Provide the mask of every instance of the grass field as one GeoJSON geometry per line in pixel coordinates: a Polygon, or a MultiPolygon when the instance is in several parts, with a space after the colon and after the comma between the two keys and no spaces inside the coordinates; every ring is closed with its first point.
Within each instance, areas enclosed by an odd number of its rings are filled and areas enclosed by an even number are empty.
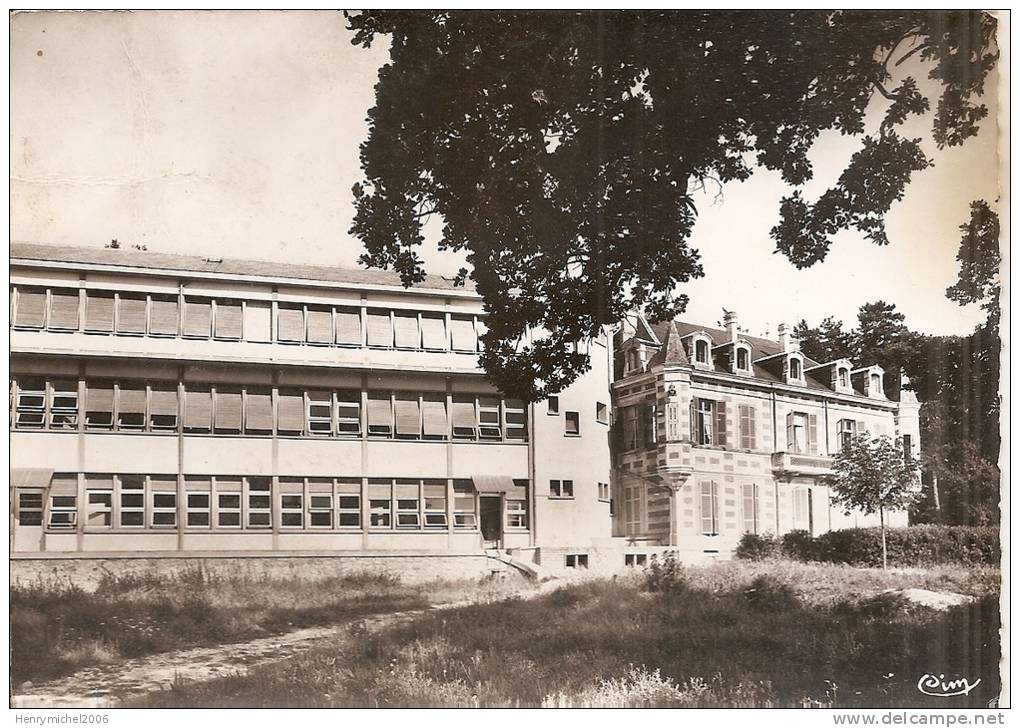
{"type": "Polygon", "coordinates": [[[152,707],[531,706],[732,706],[945,707],[984,706],[998,691],[998,571],[991,568],[951,567],[895,572],[781,562],[754,564],[735,562],[644,577],[597,579],[566,586],[534,599],[515,598],[426,614],[410,623],[371,633],[358,631],[283,662],[255,668],[251,673],[149,695],[141,704],[152,707]],[[960,592],[977,598],[973,604],[940,613],[879,592],[908,587],[960,592]],[[915,689],[919,677],[930,672],[981,678],[981,684],[967,698],[927,698],[915,689]]]}
{"type": "Polygon", "coordinates": [[[58,677],[88,666],[185,648],[244,641],[304,627],[338,624],[369,615],[419,609],[438,603],[499,598],[521,588],[521,583],[440,582],[409,586],[388,575],[360,574],[321,580],[252,577],[218,578],[194,569],[174,577],[152,574],[104,579],[93,593],[64,584],[41,584],[11,588],[11,675],[14,686],[28,680],[37,682],[58,677]]]}

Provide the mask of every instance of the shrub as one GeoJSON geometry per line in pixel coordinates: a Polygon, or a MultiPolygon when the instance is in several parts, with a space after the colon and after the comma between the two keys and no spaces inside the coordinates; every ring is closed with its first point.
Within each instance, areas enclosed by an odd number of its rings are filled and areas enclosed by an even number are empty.
{"type": "Polygon", "coordinates": [[[645,573],[644,584],[646,590],[653,592],[669,592],[676,593],[685,591],[689,589],[688,578],[685,568],[678,558],[676,552],[667,552],[661,560],[653,556],[645,573]]]}
{"type": "Polygon", "coordinates": [[[757,611],[768,612],[789,612],[800,606],[800,602],[794,589],[788,584],[769,574],[761,574],[755,578],[744,592],[744,598],[751,607],[757,611]]]}
{"type": "Polygon", "coordinates": [[[781,539],[781,552],[787,557],[803,561],[809,561],[818,560],[816,551],[815,541],[808,531],[797,529],[784,534],[781,539]]]}
{"type": "MultiPolygon", "coordinates": [[[[972,564],[998,564],[1001,556],[998,528],[994,527],[924,525],[905,528],[887,529],[887,545],[890,564],[900,566],[926,566],[955,563],[972,564]]],[[[881,532],[879,528],[854,528],[828,532],[812,539],[805,531],[792,531],[783,538],[783,553],[801,561],[815,560],[874,567],[881,566],[881,532]]]]}
{"type": "Polygon", "coordinates": [[[739,559],[753,561],[760,561],[778,554],[780,549],[779,540],[769,532],[763,535],[745,533],[740,540],[734,554],[739,559]]]}

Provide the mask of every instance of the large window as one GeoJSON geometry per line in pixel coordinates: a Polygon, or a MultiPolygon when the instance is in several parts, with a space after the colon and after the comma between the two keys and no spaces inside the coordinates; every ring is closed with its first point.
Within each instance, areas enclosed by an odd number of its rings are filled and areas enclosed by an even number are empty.
{"type": "Polygon", "coordinates": [[[857,432],[857,425],[856,421],[849,419],[842,419],[837,423],[839,447],[841,451],[847,451],[850,447],[853,440],[857,432]]]}
{"type": "Polygon", "coordinates": [[[45,427],[46,417],[47,386],[45,380],[32,378],[18,379],[17,385],[18,389],[17,402],[16,427],[37,429],[45,427]]]}
{"type": "Polygon", "coordinates": [[[392,512],[392,485],[390,480],[369,479],[368,488],[370,527],[375,528],[390,528],[392,512]]]}
{"type": "Polygon", "coordinates": [[[218,476],[216,480],[216,525],[221,528],[242,528],[242,519],[243,484],[241,477],[230,477],[218,476]]]}
{"type": "Polygon", "coordinates": [[[760,506],[759,485],[752,483],[744,483],[742,487],[743,528],[745,533],[760,534],[760,517],[759,510],[760,506]]]}
{"type": "Polygon", "coordinates": [[[80,298],[78,289],[52,289],[50,293],[50,303],[48,328],[52,330],[60,330],[73,331],[78,329],[79,323],[79,304],[80,298]]]}
{"type": "Polygon", "coordinates": [[[419,482],[414,480],[404,480],[398,479],[395,484],[397,511],[397,529],[417,529],[421,526],[419,507],[419,482]]]}
{"type": "Polygon", "coordinates": [[[574,485],[573,480],[553,479],[550,482],[550,496],[557,498],[570,498],[574,497],[574,485]]]}
{"type": "Polygon", "coordinates": [[[183,328],[182,332],[185,337],[209,339],[211,333],[212,319],[212,299],[199,299],[188,297],[185,301],[183,328]]]}
{"type": "Polygon", "coordinates": [[[175,295],[171,296],[165,295],[152,295],[150,303],[150,311],[149,334],[156,336],[177,336],[179,332],[179,297],[175,295]]]}
{"type": "Polygon", "coordinates": [[[725,408],[721,402],[697,397],[694,402],[694,415],[692,425],[694,444],[725,447],[726,441],[726,421],[725,408]]]}
{"type": "Polygon", "coordinates": [[[308,478],[308,526],[313,529],[333,529],[333,480],[328,478],[308,478]]]}
{"type": "Polygon", "coordinates": [[[145,475],[121,474],[116,477],[119,489],[119,525],[124,528],[142,528],[145,524],[144,514],[145,510],[145,475]]]}
{"type": "Polygon", "coordinates": [[[423,486],[423,499],[424,525],[426,529],[446,529],[448,525],[447,516],[447,491],[446,480],[425,480],[423,486]]]}
{"type": "Polygon", "coordinates": [[[306,341],[311,344],[332,344],[334,340],[334,327],[331,308],[322,306],[308,306],[306,312],[306,341]]]}
{"type": "Polygon", "coordinates": [[[85,331],[95,333],[112,333],[114,329],[114,306],[115,298],[113,293],[89,290],[86,295],[86,308],[85,331]]]}
{"type": "Polygon", "coordinates": [[[361,529],[361,481],[353,479],[339,479],[337,486],[337,501],[338,515],[337,526],[341,529],[361,529]]]}
{"type": "Polygon", "coordinates": [[[141,431],[145,429],[146,421],[146,388],[144,384],[136,383],[123,383],[118,385],[117,428],[121,431],[141,431]]]}
{"type": "Polygon", "coordinates": [[[280,523],[282,528],[302,528],[304,524],[304,479],[286,478],[281,477],[279,481],[280,497],[280,523]]]}
{"type": "Polygon", "coordinates": [[[173,476],[150,476],[151,498],[151,526],[156,529],[172,529],[177,527],[177,478],[173,476]]]}
{"type": "Polygon", "coordinates": [[[718,518],[718,486],[716,482],[712,481],[701,481],[700,489],[701,531],[703,535],[718,535],[719,532],[718,527],[719,523],[718,518]]]}
{"type": "Polygon", "coordinates": [[[122,293],[118,295],[116,329],[118,334],[144,335],[147,331],[147,297],[142,294],[126,294],[122,293]]]}
{"type": "Polygon", "coordinates": [[[18,489],[17,511],[18,525],[23,526],[41,526],[43,514],[43,495],[41,490],[30,490],[18,489]]]}
{"type": "Polygon", "coordinates": [[[756,407],[749,405],[742,404],[738,406],[740,434],[740,448],[744,450],[754,450],[756,447],[756,407]]]}
{"type": "Polygon", "coordinates": [[[18,287],[17,308],[15,319],[15,326],[27,328],[42,328],[45,324],[46,317],[47,291],[43,288],[18,287]]]}
{"type": "Polygon", "coordinates": [[[371,392],[368,396],[368,436],[373,437],[393,437],[393,415],[391,399],[389,394],[371,392]]]}
{"type": "Polygon", "coordinates": [[[113,477],[108,475],[89,475],[85,476],[86,494],[85,528],[110,528],[113,524],[113,514],[114,498],[113,477]]]}
{"type": "Polygon", "coordinates": [[[113,430],[114,395],[114,387],[112,383],[96,382],[89,382],[86,386],[86,430],[113,430]]]}
{"type": "Polygon", "coordinates": [[[574,411],[565,411],[565,435],[570,436],[575,436],[580,435],[580,420],[579,413],[574,411]]]}
{"type": "Polygon", "coordinates": [[[240,340],[242,336],[242,301],[217,299],[215,303],[215,323],[214,338],[224,340],[240,340]]]}
{"type": "Polygon", "coordinates": [[[736,370],[743,372],[750,372],[750,350],[744,346],[738,346],[736,349],[736,370]]]}
{"type": "Polygon", "coordinates": [[[247,482],[247,524],[250,529],[269,529],[272,524],[271,516],[272,512],[271,499],[271,479],[267,477],[248,477],[247,482]]]}
{"type": "Polygon", "coordinates": [[[477,499],[472,480],[454,480],[453,484],[454,492],[454,529],[472,530],[477,528],[477,499]]]}
{"type": "Polygon", "coordinates": [[[817,416],[799,412],[792,412],[787,415],[787,450],[792,453],[813,454],[817,452],[817,416]]]}

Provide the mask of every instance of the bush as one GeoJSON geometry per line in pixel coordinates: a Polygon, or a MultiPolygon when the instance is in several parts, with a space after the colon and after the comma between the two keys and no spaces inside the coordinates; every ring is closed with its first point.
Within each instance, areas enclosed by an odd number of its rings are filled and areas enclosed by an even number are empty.
{"type": "Polygon", "coordinates": [[[664,592],[679,593],[687,590],[689,586],[688,581],[688,576],[684,567],[679,560],[675,552],[667,552],[661,560],[653,556],[645,573],[644,584],[646,590],[653,592],[664,592]]]}
{"type": "Polygon", "coordinates": [[[815,540],[807,530],[796,529],[784,534],[781,539],[781,548],[782,554],[790,558],[803,561],[810,561],[819,560],[815,540]]]}
{"type": "Polygon", "coordinates": [[[744,597],[747,602],[754,610],[762,612],[789,612],[799,607],[800,603],[795,590],[787,583],[769,574],[761,574],[755,578],[744,592],[744,597]]]}
{"type": "MultiPolygon", "coordinates": [[[[899,566],[927,566],[953,563],[998,565],[1001,556],[998,528],[986,526],[979,527],[959,526],[925,525],[887,530],[887,545],[889,564],[899,566]]],[[[803,561],[816,560],[860,566],[878,567],[882,565],[881,528],[853,528],[827,532],[813,539],[805,531],[793,531],[783,536],[783,551],[785,555],[803,561]]]]}
{"type": "Polygon", "coordinates": [[[780,548],[779,540],[769,532],[763,535],[745,533],[740,540],[734,554],[737,559],[753,561],[760,561],[779,554],[780,548]]]}

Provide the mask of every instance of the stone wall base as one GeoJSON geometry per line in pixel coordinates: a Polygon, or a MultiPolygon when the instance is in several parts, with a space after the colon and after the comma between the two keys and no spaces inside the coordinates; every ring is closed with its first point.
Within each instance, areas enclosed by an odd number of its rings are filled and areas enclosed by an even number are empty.
{"type": "Polygon", "coordinates": [[[201,578],[289,579],[314,581],[354,574],[389,574],[408,584],[417,584],[440,580],[472,580],[517,570],[483,554],[461,555],[438,554],[434,555],[375,555],[369,554],[322,556],[309,556],[281,554],[240,556],[236,555],[160,555],[132,556],[91,554],[87,556],[67,556],[15,557],[10,560],[10,582],[12,586],[42,585],[46,586],[71,585],[93,592],[104,577],[113,578],[135,575],[187,576],[201,578]]]}

